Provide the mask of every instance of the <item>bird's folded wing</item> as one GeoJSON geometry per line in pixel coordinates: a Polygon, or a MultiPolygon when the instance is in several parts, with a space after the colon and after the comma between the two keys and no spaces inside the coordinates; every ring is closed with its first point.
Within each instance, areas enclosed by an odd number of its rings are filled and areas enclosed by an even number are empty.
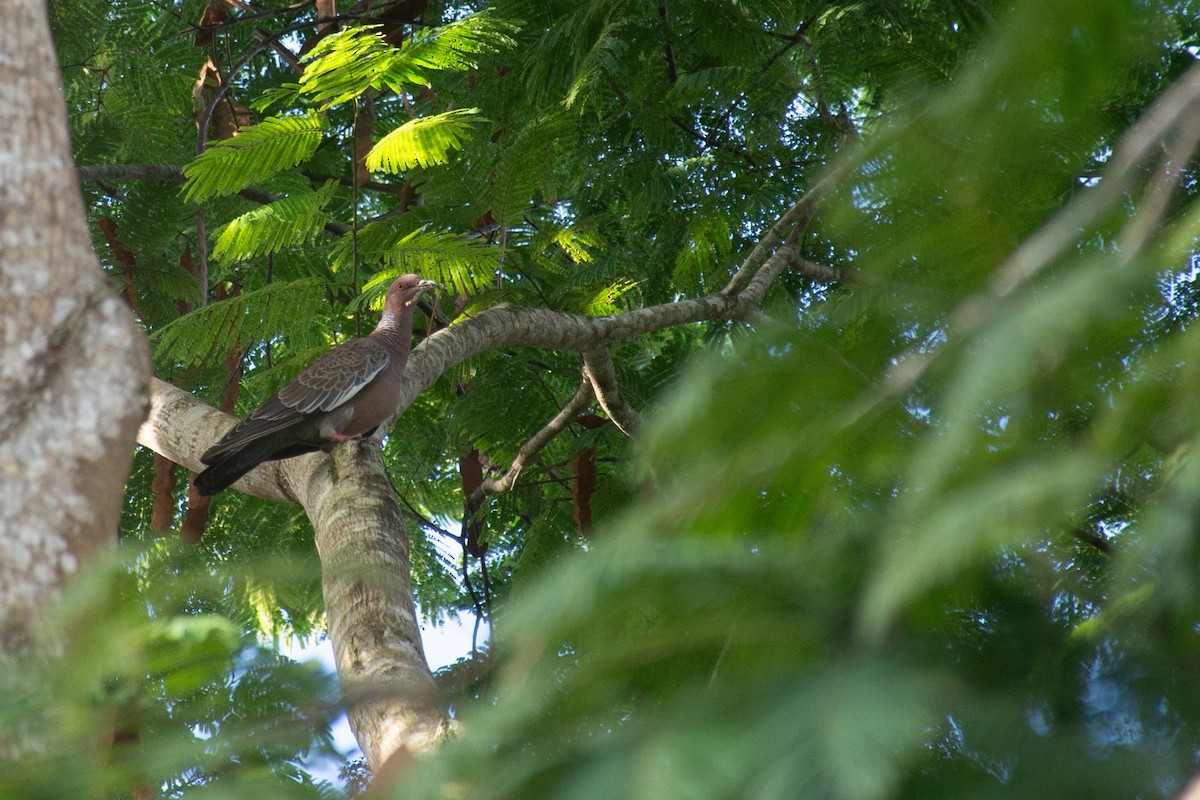
{"type": "Polygon", "coordinates": [[[201,456],[202,463],[211,464],[227,453],[243,448],[249,443],[302,422],[311,415],[325,413],[349,401],[375,378],[388,365],[390,354],[386,347],[373,339],[364,338],[351,340],[319,357],[291,381],[228,432],[221,440],[201,456]]]}
{"type": "Polygon", "coordinates": [[[249,416],[239,422],[223,436],[221,440],[204,452],[200,459],[203,464],[213,464],[227,453],[245,447],[248,443],[285,429],[302,421],[306,416],[280,403],[277,396],[272,396],[249,416]]]}
{"type": "Polygon", "coordinates": [[[362,338],[349,341],[316,359],[292,381],[278,392],[277,397],[282,405],[303,414],[331,410],[347,402],[372,381],[389,363],[390,353],[382,343],[370,338],[362,338]]]}

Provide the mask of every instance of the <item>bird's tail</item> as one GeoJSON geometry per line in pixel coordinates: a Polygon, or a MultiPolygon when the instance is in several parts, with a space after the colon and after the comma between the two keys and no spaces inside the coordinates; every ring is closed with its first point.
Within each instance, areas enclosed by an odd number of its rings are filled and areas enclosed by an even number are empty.
{"type": "Polygon", "coordinates": [[[193,485],[202,496],[211,496],[231,485],[265,460],[272,457],[271,447],[252,441],[242,448],[224,452],[194,478],[193,485]]]}

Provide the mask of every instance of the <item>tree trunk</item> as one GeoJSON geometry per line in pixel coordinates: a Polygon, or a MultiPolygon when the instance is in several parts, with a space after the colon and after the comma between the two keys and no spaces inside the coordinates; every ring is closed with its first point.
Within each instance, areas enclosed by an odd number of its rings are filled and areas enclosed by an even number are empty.
{"type": "MultiPolygon", "coordinates": [[[[320,453],[262,464],[236,484],[238,488],[264,498],[301,505],[314,526],[314,539],[322,565],[325,606],[339,674],[347,700],[350,723],[372,770],[379,774],[390,758],[393,765],[410,755],[429,750],[449,726],[445,704],[441,701],[424,655],[411,589],[408,535],[377,448],[361,441],[339,445],[331,457],[320,453]]],[[[146,446],[193,470],[200,468],[199,455],[233,425],[233,420],[165,381],[154,380],[152,410],[138,437],[146,446]]]]}
{"type": "Polygon", "coordinates": [[[7,5],[5,24],[0,27],[0,187],[0,421],[0,461],[4,490],[0,497],[0,651],[13,651],[35,640],[43,613],[72,574],[115,540],[136,429],[145,416],[150,372],[147,346],[128,309],[104,279],[91,246],[71,155],[67,121],[45,6],[41,0],[15,0],[7,5]]]}

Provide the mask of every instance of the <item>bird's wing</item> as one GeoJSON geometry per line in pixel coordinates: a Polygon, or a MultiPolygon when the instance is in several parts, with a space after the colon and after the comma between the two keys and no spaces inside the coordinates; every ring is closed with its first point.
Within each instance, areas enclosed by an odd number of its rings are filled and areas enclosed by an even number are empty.
{"type": "Polygon", "coordinates": [[[388,364],[391,356],[387,348],[375,339],[363,338],[351,340],[319,357],[276,394],[283,407],[305,414],[321,411],[329,411],[347,402],[372,381],[388,364]]]}
{"type": "Polygon", "coordinates": [[[347,402],[372,381],[388,364],[391,356],[385,346],[370,338],[352,339],[320,356],[291,381],[242,420],[217,443],[202,455],[201,461],[206,464],[213,463],[229,452],[243,448],[249,443],[278,432],[304,421],[313,415],[328,412],[347,402]]]}

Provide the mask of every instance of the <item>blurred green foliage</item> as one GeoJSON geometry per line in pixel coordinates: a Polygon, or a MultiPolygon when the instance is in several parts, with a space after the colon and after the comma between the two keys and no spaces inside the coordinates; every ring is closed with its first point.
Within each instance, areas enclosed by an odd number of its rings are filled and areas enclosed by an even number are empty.
{"type": "MultiPolygon", "coordinates": [[[[471,296],[471,309],[500,302],[606,314],[719,289],[764,231],[824,174],[833,187],[801,241],[803,256],[849,275],[833,287],[787,272],[752,325],[686,326],[614,347],[622,393],[648,417],[633,469],[629,442],[610,429],[568,432],[487,508],[487,565],[500,663],[492,683],[455,701],[465,732],[390,790],[393,796],[722,798],[1176,797],[1195,770],[1200,743],[1197,436],[1197,179],[1191,151],[1162,212],[1147,211],[1164,145],[1118,181],[1105,175],[1123,134],[1197,59],[1196,2],[1061,2],[500,0],[490,3],[430,3],[425,18],[455,24],[444,41],[424,30],[419,42],[450,60],[416,64],[354,34],[375,60],[357,62],[328,41],[343,66],[307,83],[313,102],[351,97],[375,80],[376,136],[454,108],[480,110],[427,158],[396,152],[389,159],[423,202],[401,209],[395,192],[345,187],[354,107],[344,102],[317,116],[285,63],[264,59],[235,79],[238,99],[270,98],[275,119],[309,119],[323,131],[315,150],[254,156],[275,205],[306,208],[295,231],[236,195],[205,200],[209,236],[239,236],[213,255],[212,284],[238,287],[239,297],[181,316],[176,302],[199,296],[178,261],[195,242],[195,211],[176,184],[83,185],[92,220],[109,217],[138,261],[138,300],[161,371],[213,401],[228,381],[221,360],[247,348],[240,412],[250,409],[329,343],[352,334],[368,297],[398,269],[418,269],[471,296]],[[597,449],[599,530],[585,540],[573,524],[566,467],[585,446],[597,449]],[[1068,243],[1030,255],[1036,268],[1014,273],[1014,252],[1049,229],[1068,243]],[[323,234],[326,221],[370,220],[355,243],[323,234]],[[1111,188],[1103,208],[1083,219],[1063,215],[1111,188]],[[393,83],[348,68],[392,64],[393,83]],[[466,238],[490,220],[503,234],[466,238]]],[[[319,567],[302,513],[227,491],[217,501],[202,545],[180,553],[149,531],[151,467],[141,452],[130,480],[123,559],[77,586],[62,623],[77,634],[65,658],[11,671],[0,714],[48,746],[0,769],[0,792],[25,797],[120,795],[148,783],[175,795],[328,796],[297,767],[302,752],[328,753],[329,680],[254,643],[321,630],[319,567]],[[139,730],[138,746],[100,747],[104,727],[139,730]]],[[[502,350],[476,357],[439,381],[403,416],[384,455],[412,525],[415,592],[425,614],[434,619],[475,609],[485,565],[459,556],[460,455],[475,448],[503,467],[579,385],[573,354],[502,350]]],[[[255,44],[252,25],[230,25],[207,52],[179,37],[205,3],[56,3],[51,3],[79,163],[190,162],[195,150],[188,91],[206,56],[232,61],[255,44]]],[[[232,193],[243,177],[211,170],[211,185],[232,193]]],[[[264,1],[286,21],[311,12],[264,1]]],[[[99,235],[96,249],[114,275],[121,270],[99,235]]]]}
{"type": "MultiPolygon", "coordinates": [[[[339,712],[335,678],[315,662],[298,663],[259,643],[243,622],[230,613],[225,598],[230,571],[204,575],[181,545],[161,542],[98,563],[72,584],[46,639],[65,642],[65,651],[27,653],[6,659],[0,686],[0,721],[6,756],[0,774],[0,798],[74,798],[136,796],[249,798],[276,797],[324,799],[345,796],[331,784],[312,778],[312,765],[338,765],[344,757],[333,745],[329,725],[339,712]]],[[[268,568],[241,572],[272,572],[277,579],[301,578],[304,571],[275,558],[268,568]]]]}

